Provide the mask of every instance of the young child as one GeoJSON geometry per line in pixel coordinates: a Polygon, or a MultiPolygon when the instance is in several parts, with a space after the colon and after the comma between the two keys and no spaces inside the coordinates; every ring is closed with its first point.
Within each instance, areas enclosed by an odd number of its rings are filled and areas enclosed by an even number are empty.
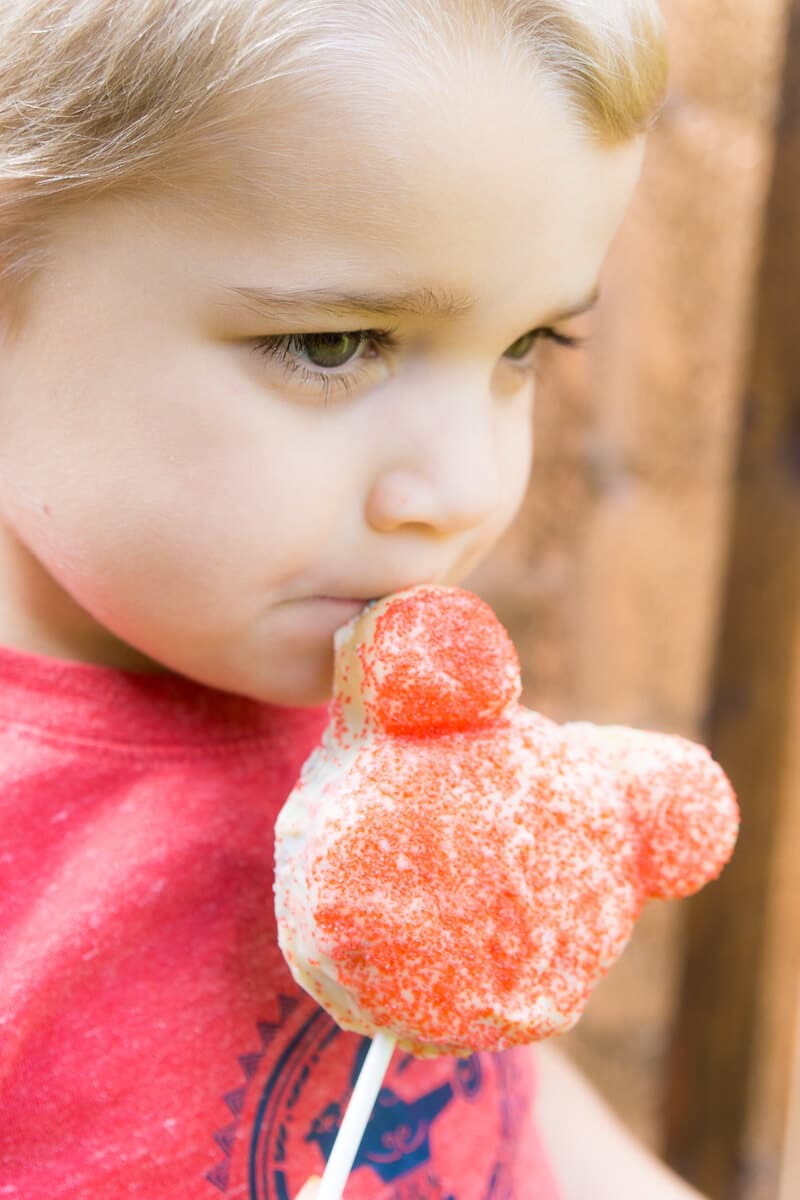
{"type": "MultiPolygon", "coordinates": [[[[574,337],[574,318],[595,303],[599,267],[639,174],[643,138],[664,93],[663,33],[652,0],[7,0],[0,8],[0,952],[0,1197],[24,1200],[290,1198],[324,1163],[364,1049],[295,988],[276,946],[272,899],[272,822],[325,721],[334,631],[369,599],[421,581],[456,583],[484,556],[513,517],[528,481],[534,375],[574,337]]],[[[352,1200],[685,1198],[693,1194],[635,1146],[571,1069],[546,1048],[457,1061],[396,1058],[347,1187],[352,1200]]]]}

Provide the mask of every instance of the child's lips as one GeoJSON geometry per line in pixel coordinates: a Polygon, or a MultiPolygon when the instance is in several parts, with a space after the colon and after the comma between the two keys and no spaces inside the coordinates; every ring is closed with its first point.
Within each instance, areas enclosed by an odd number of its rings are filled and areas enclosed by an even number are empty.
{"type": "Polygon", "coordinates": [[[292,631],[302,635],[331,638],[337,629],[359,614],[370,600],[364,598],[323,595],[314,595],[309,597],[298,599],[287,605],[286,617],[292,631]]]}
{"type": "Polygon", "coordinates": [[[344,619],[348,620],[359,612],[371,601],[356,597],[343,597],[322,595],[309,598],[311,604],[317,604],[333,611],[341,611],[347,615],[344,619]]]}

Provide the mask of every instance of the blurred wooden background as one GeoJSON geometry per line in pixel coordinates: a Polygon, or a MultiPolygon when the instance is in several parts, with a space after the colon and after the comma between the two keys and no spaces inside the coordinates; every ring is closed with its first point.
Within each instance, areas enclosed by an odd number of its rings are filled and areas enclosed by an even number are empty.
{"type": "Polygon", "coordinates": [[[566,1046],[637,1133],[714,1200],[800,1200],[800,0],[661,0],[671,33],[671,94],[651,142],[638,200],[612,250],[587,352],[552,351],[540,394],[534,481],[518,523],[474,581],[513,633],[523,661],[527,703],[558,719],[584,718],[676,731],[707,742],[735,782],[744,814],[735,862],[699,897],[678,905],[650,905],[625,955],[599,989],[566,1046]]]}

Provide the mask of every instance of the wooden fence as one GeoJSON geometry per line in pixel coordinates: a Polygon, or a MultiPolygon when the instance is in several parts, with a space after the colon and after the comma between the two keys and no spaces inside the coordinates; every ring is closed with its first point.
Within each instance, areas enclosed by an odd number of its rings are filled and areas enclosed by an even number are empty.
{"type": "Polygon", "coordinates": [[[679,732],[708,742],[733,779],[745,814],[739,848],[722,880],[682,906],[654,906],[566,1045],[641,1135],[714,1200],[798,1200],[800,1196],[800,419],[800,0],[663,0],[672,47],[671,95],[651,143],[639,196],[609,258],[590,351],[582,356],[556,354],[539,402],[535,475],[521,518],[473,583],[489,598],[521,647],[527,702],[555,717],[616,721],[679,732]]]}

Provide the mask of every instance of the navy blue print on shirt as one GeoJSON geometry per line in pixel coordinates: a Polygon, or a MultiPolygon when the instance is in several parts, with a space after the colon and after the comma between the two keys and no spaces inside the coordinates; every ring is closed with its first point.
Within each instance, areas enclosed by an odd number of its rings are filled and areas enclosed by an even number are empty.
{"type": "MultiPolygon", "coordinates": [[[[390,1182],[430,1161],[430,1127],[454,1096],[454,1085],[448,1081],[408,1102],[390,1087],[382,1087],[353,1165],[353,1171],[362,1166],[371,1168],[383,1182],[390,1182]]],[[[318,1144],[324,1161],[328,1158],[338,1133],[346,1105],[345,1098],[330,1103],[319,1117],[315,1117],[305,1140],[318,1144]]],[[[480,1088],[480,1061],[474,1057],[466,1061],[456,1059],[456,1074],[464,1080],[463,1094],[472,1097],[480,1088]]],[[[364,1038],[355,1059],[349,1090],[354,1086],[370,1042],[364,1038]]],[[[413,1060],[406,1054],[398,1066],[399,1072],[413,1060]]]]}
{"type": "MultiPolygon", "coordinates": [[[[354,1200],[506,1200],[511,1195],[509,1163],[513,1155],[515,1117],[521,1101],[512,1070],[501,1055],[421,1060],[397,1051],[356,1156],[346,1193],[354,1200]]],[[[255,1200],[292,1200],[310,1173],[320,1174],[333,1145],[352,1090],[368,1048],[369,1040],[341,1031],[323,1011],[307,1002],[284,998],[279,1021],[259,1023],[260,1048],[238,1056],[245,1083],[222,1097],[233,1119],[217,1131],[215,1140],[224,1157],[205,1178],[219,1192],[255,1200]]]]}

